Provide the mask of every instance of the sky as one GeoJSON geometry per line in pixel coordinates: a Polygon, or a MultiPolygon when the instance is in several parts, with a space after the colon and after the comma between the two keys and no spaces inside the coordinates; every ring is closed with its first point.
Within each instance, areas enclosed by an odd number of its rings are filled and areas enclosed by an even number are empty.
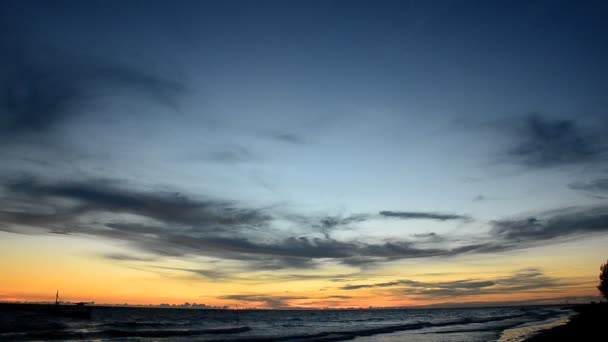
{"type": "Polygon", "coordinates": [[[561,302],[597,298],[598,267],[607,259],[608,233],[608,7],[605,1],[62,1],[45,2],[3,0],[0,11],[0,301],[52,301],[57,289],[64,300],[141,304],[197,302],[209,305],[269,308],[305,308],[561,302]]]}

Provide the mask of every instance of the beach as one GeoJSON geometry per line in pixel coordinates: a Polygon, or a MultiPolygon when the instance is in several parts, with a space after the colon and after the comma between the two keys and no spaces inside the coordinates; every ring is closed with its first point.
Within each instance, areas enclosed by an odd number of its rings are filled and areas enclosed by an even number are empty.
{"type": "Polygon", "coordinates": [[[526,340],[526,342],[565,341],[572,341],[576,340],[583,341],[604,341],[607,339],[606,334],[606,324],[608,321],[608,303],[602,303],[598,304],[593,304],[577,306],[571,308],[578,313],[570,319],[567,323],[544,331],[526,340]]]}

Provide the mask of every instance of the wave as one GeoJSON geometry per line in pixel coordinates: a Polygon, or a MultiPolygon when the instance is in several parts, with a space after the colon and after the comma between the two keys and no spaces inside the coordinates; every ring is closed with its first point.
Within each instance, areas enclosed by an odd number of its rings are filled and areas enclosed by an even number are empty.
{"type": "MultiPolygon", "coordinates": [[[[276,342],[297,340],[309,342],[325,342],[350,340],[361,337],[392,333],[403,331],[407,331],[438,327],[445,327],[459,325],[465,325],[477,323],[487,323],[496,321],[500,321],[529,316],[544,317],[553,314],[539,314],[531,315],[528,313],[515,314],[482,318],[466,318],[442,322],[420,322],[404,324],[383,326],[377,327],[352,330],[328,331],[308,334],[298,334],[282,336],[239,337],[238,342],[276,342]]],[[[473,331],[483,331],[485,328],[467,329],[473,331]]],[[[227,341],[225,340],[215,340],[211,342],[227,341]]],[[[493,331],[498,328],[492,328],[493,331]]]]}
{"type": "Polygon", "coordinates": [[[58,322],[47,321],[37,320],[22,320],[10,322],[12,324],[4,324],[0,323],[0,338],[3,334],[20,333],[24,333],[32,331],[48,330],[59,331],[64,330],[68,328],[68,326],[62,323],[58,322]]]}
{"type": "MultiPolygon", "coordinates": [[[[294,317],[285,319],[283,324],[266,326],[250,325],[209,328],[193,327],[191,318],[178,321],[155,321],[151,320],[133,321],[131,316],[128,320],[120,321],[113,317],[113,322],[99,322],[81,326],[82,330],[75,326],[53,325],[40,322],[32,326],[13,327],[0,332],[0,340],[28,341],[33,340],[88,340],[99,339],[120,340],[134,338],[154,339],[191,336],[208,341],[278,342],[285,341],[318,342],[341,341],[350,340],[360,337],[392,333],[403,331],[413,331],[431,328],[415,333],[446,333],[459,332],[500,331],[521,323],[542,320],[556,315],[556,310],[532,310],[521,309],[499,312],[494,311],[492,316],[487,316],[483,310],[475,316],[475,311],[464,311],[442,321],[431,320],[415,315],[410,317],[400,316],[411,321],[392,324],[388,322],[396,317],[372,317],[368,318],[354,317],[350,320],[340,320],[340,325],[320,327],[314,324],[305,324],[307,320],[294,317]],[[271,330],[278,327],[279,331],[271,330]],[[412,321],[417,318],[421,320],[412,321]]],[[[275,317],[270,314],[269,318],[275,317]]]]}
{"type": "Polygon", "coordinates": [[[112,329],[103,331],[103,335],[108,335],[112,337],[172,337],[201,335],[212,334],[235,334],[250,331],[251,327],[245,326],[243,327],[224,328],[202,329],[194,329],[172,330],[126,330],[112,329]]]}
{"type": "MultiPolygon", "coordinates": [[[[471,322],[472,323],[485,323],[506,321],[512,319],[525,317],[526,318],[525,322],[534,322],[543,321],[551,318],[555,318],[557,314],[556,312],[546,312],[544,313],[524,314],[503,316],[498,319],[478,319],[471,322]]],[[[522,324],[522,320],[518,320],[497,326],[478,327],[472,328],[465,328],[449,330],[434,331],[433,333],[444,334],[457,333],[470,332],[493,331],[501,331],[519,326],[522,324]]]]}
{"type": "Polygon", "coordinates": [[[104,327],[125,328],[129,328],[150,327],[163,327],[174,326],[178,324],[174,322],[146,322],[136,321],[120,322],[111,322],[99,324],[98,327],[104,327]]]}
{"type": "Polygon", "coordinates": [[[93,332],[55,331],[56,330],[11,334],[6,334],[0,335],[0,338],[6,338],[13,341],[22,340],[52,340],[81,339],[86,340],[100,338],[117,338],[140,337],[155,338],[206,335],[234,334],[246,332],[252,329],[247,326],[241,327],[222,328],[202,329],[185,329],[181,330],[153,329],[139,330],[117,329],[110,329],[93,332]]]}

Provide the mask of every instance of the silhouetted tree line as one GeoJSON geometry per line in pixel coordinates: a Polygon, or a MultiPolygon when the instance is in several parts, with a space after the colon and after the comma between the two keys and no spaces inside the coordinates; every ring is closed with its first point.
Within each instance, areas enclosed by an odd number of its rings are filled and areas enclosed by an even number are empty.
{"type": "Polygon", "coordinates": [[[601,294],[608,300],[608,259],[606,263],[601,265],[600,270],[601,271],[599,276],[600,280],[600,282],[598,286],[597,287],[601,294]]]}

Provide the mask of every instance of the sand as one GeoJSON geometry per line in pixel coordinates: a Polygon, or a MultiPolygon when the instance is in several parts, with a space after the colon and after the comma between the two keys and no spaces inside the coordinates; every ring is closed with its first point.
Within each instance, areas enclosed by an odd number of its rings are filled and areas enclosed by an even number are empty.
{"type": "Polygon", "coordinates": [[[578,314],[573,317],[567,324],[555,327],[530,338],[525,341],[528,342],[563,341],[608,341],[608,303],[602,303],[598,304],[593,304],[577,306],[573,308],[578,314]]]}

